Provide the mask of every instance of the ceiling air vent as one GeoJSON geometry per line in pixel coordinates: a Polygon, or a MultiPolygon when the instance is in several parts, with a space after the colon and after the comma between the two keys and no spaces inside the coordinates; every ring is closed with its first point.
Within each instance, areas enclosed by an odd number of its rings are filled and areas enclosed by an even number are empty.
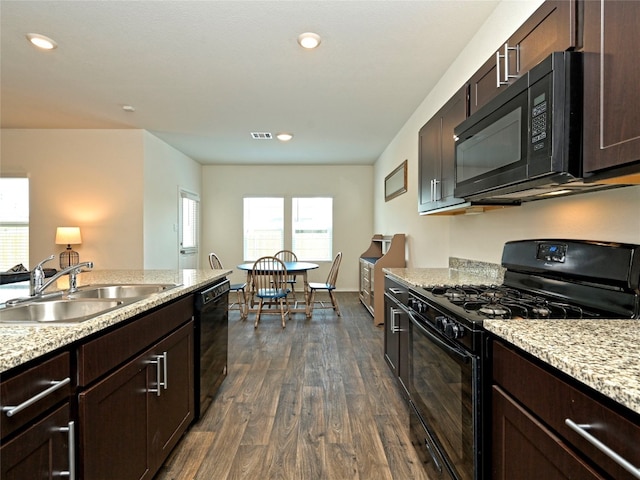
{"type": "Polygon", "coordinates": [[[273,137],[272,133],[266,132],[251,132],[251,135],[253,139],[261,140],[264,139],[272,139],[273,137]]]}

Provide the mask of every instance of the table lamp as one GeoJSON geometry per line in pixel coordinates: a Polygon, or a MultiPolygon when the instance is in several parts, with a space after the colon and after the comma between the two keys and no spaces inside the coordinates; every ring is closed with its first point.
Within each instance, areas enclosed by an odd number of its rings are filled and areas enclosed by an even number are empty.
{"type": "Polygon", "coordinates": [[[82,244],[80,229],[79,227],[57,227],[55,242],[58,245],[67,245],[66,250],[61,253],[59,257],[60,264],[60,268],[63,269],[79,263],[79,254],[71,249],[71,245],[82,244]]]}

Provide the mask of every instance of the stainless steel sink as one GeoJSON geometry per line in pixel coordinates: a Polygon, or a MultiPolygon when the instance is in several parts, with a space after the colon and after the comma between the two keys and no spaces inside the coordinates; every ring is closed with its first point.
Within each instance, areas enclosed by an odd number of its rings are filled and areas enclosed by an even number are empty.
{"type": "Polygon", "coordinates": [[[33,301],[34,302],[13,307],[7,307],[0,310],[0,323],[18,323],[22,324],[27,323],[45,323],[49,324],[62,323],[78,323],[120,307],[124,302],[116,299],[108,300],[98,300],[94,299],[78,300],[62,300],[33,301]]]}
{"type": "Polygon", "coordinates": [[[175,284],[115,284],[111,285],[91,285],[81,288],[77,291],[68,295],[70,299],[90,298],[103,299],[130,299],[146,297],[153,294],[165,291],[179,286],[175,284]]]}

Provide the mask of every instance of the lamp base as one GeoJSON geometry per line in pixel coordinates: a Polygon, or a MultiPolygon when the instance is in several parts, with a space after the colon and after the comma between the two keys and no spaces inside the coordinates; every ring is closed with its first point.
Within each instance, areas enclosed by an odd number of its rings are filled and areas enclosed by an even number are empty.
{"type": "Polygon", "coordinates": [[[63,269],[67,268],[71,266],[79,264],[79,254],[68,247],[65,251],[61,252],[60,257],[59,255],[60,268],[63,269]]]}

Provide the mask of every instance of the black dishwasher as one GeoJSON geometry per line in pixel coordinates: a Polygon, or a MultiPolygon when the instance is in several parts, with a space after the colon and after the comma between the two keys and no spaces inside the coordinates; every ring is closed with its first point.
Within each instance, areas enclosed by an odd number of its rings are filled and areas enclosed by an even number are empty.
{"type": "Polygon", "coordinates": [[[195,371],[195,420],[199,419],[211,402],[227,373],[228,331],[228,298],[230,283],[226,278],[204,290],[196,293],[195,298],[195,357],[194,361],[195,371]]]}

